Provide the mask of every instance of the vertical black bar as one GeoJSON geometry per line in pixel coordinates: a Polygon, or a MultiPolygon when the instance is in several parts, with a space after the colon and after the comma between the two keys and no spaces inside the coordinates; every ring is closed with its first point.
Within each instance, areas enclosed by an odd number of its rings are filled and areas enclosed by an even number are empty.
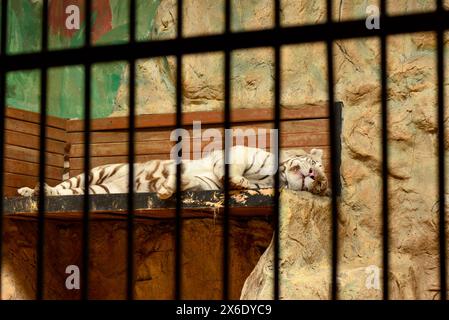
{"type": "MultiPolygon", "coordinates": [[[[279,277],[280,273],[279,271],[280,265],[280,234],[279,236],[280,228],[280,203],[279,205],[280,197],[280,174],[279,170],[280,158],[280,150],[281,146],[280,141],[280,134],[281,128],[280,124],[281,118],[281,111],[280,107],[281,91],[280,83],[281,71],[281,65],[280,44],[277,44],[274,48],[274,59],[275,57],[274,71],[275,75],[274,80],[274,128],[277,132],[277,138],[275,150],[274,149],[277,168],[274,181],[274,204],[273,208],[274,212],[274,264],[273,262],[274,270],[274,284],[273,288],[274,300],[279,300],[280,294],[280,281],[279,277]]],[[[274,4],[275,18],[275,28],[278,32],[280,29],[280,12],[281,8],[280,0],[275,0],[274,4]]]]}
{"type": "Polygon", "coordinates": [[[444,123],[445,115],[444,84],[444,29],[441,28],[443,21],[440,15],[444,12],[442,0],[437,0],[437,9],[439,16],[439,28],[437,32],[437,72],[438,90],[437,94],[438,112],[438,161],[439,183],[439,244],[440,266],[440,296],[441,300],[447,300],[446,259],[446,232],[445,209],[446,202],[445,197],[446,190],[445,183],[445,127],[444,123]]]}
{"type": "MultiPolygon", "coordinates": [[[[388,279],[389,269],[389,224],[388,183],[389,176],[388,161],[388,119],[387,96],[387,54],[386,37],[382,28],[380,40],[381,50],[381,119],[382,135],[381,139],[382,147],[382,210],[383,236],[383,241],[382,245],[383,251],[383,300],[389,300],[389,283],[388,279]]],[[[386,17],[386,4],[384,0],[381,0],[381,7],[380,11],[381,17],[386,17]]]]}
{"type": "MultiPolygon", "coordinates": [[[[222,268],[223,276],[223,300],[229,300],[229,261],[230,257],[229,252],[229,149],[231,146],[227,142],[232,142],[232,136],[231,141],[227,140],[226,129],[230,129],[231,122],[230,97],[230,50],[225,50],[224,63],[224,116],[225,138],[225,155],[224,160],[225,164],[224,169],[224,202],[223,225],[223,270],[222,268]]],[[[231,7],[230,0],[225,0],[225,37],[230,34],[231,7]]]]}
{"type": "MultiPolygon", "coordinates": [[[[83,252],[81,293],[83,301],[89,299],[89,242],[90,220],[89,209],[90,211],[89,200],[89,182],[90,162],[90,133],[91,111],[91,64],[87,62],[84,66],[84,182],[83,215],[83,229],[82,248],[83,252]]],[[[85,0],[85,48],[88,49],[91,44],[91,0],[85,0]]]]}
{"type": "MultiPolygon", "coordinates": [[[[181,183],[182,165],[181,161],[176,166],[176,207],[175,230],[175,299],[180,300],[182,296],[181,287],[182,289],[182,274],[181,270],[182,262],[182,221],[181,212],[182,208],[181,191],[181,183]]],[[[182,125],[182,54],[178,53],[176,57],[176,129],[181,129],[182,125]]],[[[183,11],[182,0],[177,0],[177,37],[182,39],[182,25],[183,11]]],[[[182,159],[182,149],[179,155],[182,159]]]]}
{"type": "MultiPolygon", "coordinates": [[[[36,291],[36,299],[41,301],[44,297],[44,265],[45,229],[45,176],[46,154],[46,141],[47,93],[47,67],[42,67],[40,71],[40,84],[41,88],[40,93],[40,141],[39,164],[39,189],[40,191],[38,197],[38,228],[37,251],[37,255],[36,272],[37,276],[36,291]]],[[[42,10],[42,23],[41,28],[42,32],[41,47],[41,52],[46,52],[47,48],[48,0],[44,0],[42,10]]]]}
{"type": "MultiPolygon", "coordinates": [[[[332,196],[332,217],[331,240],[332,253],[331,262],[332,269],[331,278],[331,298],[334,300],[338,299],[338,218],[338,209],[337,196],[338,192],[337,185],[340,178],[338,173],[337,164],[338,158],[337,149],[335,145],[335,140],[332,136],[336,134],[336,125],[335,127],[336,120],[334,106],[335,102],[334,89],[334,78],[333,55],[333,41],[330,39],[326,41],[327,51],[328,90],[329,129],[330,139],[331,143],[330,147],[331,159],[332,196]]],[[[332,25],[332,0],[327,0],[327,23],[332,25]]]]}
{"type": "MultiPolygon", "coordinates": [[[[3,59],[0,59],[0,132],[0,210],[1,214],[0,221],[0,301],[2,298],[2,273],[3,251],[3,217],[4,213],[3,209],[4,181],[4,138],[6,95],[6,76],[3,59]]],[[[7,16],[8,0],[2,0],[1,7],[1,23],[0,48],[2,57],[6,56],[7,24],[7,16]]]]}
{"type": "MultiPolygon", "coordinates": [[[[128,146],[129,175],[128,188],[128,205],[127,228],[127,246],[128,244],[127,253],[127,299],[131,301],[134,297],[134,174],[135,150],[134,146],[135,114],[135,59],[128,60],[129,68],[129,124],[128,133],[129,137],[128,146]]],[[[129,41],[131,45],[135,40],[135,0],[130,0],[129,25],[129,41]]]]}
{"type": "MultiPolygon", "coordinates": [[[[342,122],[342,114],[343,102],[336,102],[333,104],[334,114],[333,112],[334,120],[334,131],[332,136],[333,144],[335,150],[336,158],[334,159],[335,163],[333,170],[336,170],[336,177],[341,177],[341,144],[342,122]]],[[[338,199],[341,194],[341,180],[337,178],[337,181],[332,181],[333,184],[335,184],[334,189],[338,199]]]]}

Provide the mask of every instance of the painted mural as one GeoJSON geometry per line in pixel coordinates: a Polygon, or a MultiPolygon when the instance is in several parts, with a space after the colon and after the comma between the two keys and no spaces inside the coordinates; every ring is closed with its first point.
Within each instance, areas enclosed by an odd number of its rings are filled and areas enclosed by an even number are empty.
{"type": "MultiPolygon", "coordinates": [[[[41,22],[42,0],[15,0],[9,2],[8,15],[8,30],[7,53],[14,54],[39,51],[41,47],[41,22]]],[[[49,18],[48,41],[50,50],[58,50],[66,48],[74,48],[82,46],[85,38],[84,0],[49,0],[49,18]],[[64,9],[71,4],[77,5],[80,9],[81,24],[79,30],[70,30],[65,27],[65,20],[67,16],[64,9]]],[[[49,70],[48,114],[66,118],[83,118],[83,79],[84,69],[80,66],[73,67],[55,68],[49,70]]],[[[128,41],[128,0],[93,0],[92,25],[92,45],[98,45],[119,43],[128,41]]],[[[115,98],[126,66],[124,62],[119,62],[93,65],[92,76],[92,117],[96,118],[105,117],[112,113],[115,98]]],[[[14,72],[7,75],[7,104],[11,107],[39,112],[40,87],[38,70],[14,72]]],[[[137,39],[142,40],[149,40],[155,13],[160,0],[137,0],[137,39]]]]}

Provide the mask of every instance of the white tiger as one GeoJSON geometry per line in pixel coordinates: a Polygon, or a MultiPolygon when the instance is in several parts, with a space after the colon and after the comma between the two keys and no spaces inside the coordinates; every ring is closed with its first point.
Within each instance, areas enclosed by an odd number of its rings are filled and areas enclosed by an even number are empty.
{"type": "MultiPolygon", "coordinates": [[[[230,149],[229,157],[230,161],[230,189],[256,189],[273,187],[275,170],[275,158],[273,154],[262,149],[242,146],[235,146],[230,149]]],[[[327,179],[323,169],[321,149],[312,149],[310,153],[302,151],[282,151],[280,164],[279,166],[281,187],[297,190],[303,190],[322,195],[327,192],[327,179]]],[[[190,190],[218,190],[223,188],[224,168],[224,151],[213,151],[207,156],[197,160],[182,160],[182,177],[181,186],[183,191],[190,190]]],[[[176,188],[176,164],[174,160],[151,160],[144,163],[138,163],[134,164],[135,178],[135,192],[155,192],[162,199],[170,198],[174,193],[176,188]]],[[[100,166],[92,169],[89,174],[89,194],[124,193],[128,192],[128,164],[114,164],[100,166]]],[[[50,196],[84,194],[84,173],[66,180],[54,187],[45,184],[45,194],[50,196]]],[[[21,196],[30,196],[37,195],[39,191],[38,187],[34,188],[23,187],[17,190],[21,196]]]]}

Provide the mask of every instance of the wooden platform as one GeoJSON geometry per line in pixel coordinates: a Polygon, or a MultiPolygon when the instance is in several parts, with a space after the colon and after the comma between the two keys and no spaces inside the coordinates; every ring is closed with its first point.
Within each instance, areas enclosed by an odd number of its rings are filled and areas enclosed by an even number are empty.
{"type": "MultiPolygon", "coordinates": [[[[40,115],[36,113],[10,108],[6,108],[5,131],[4,137],[5,141],[4,166],[5,170],[4,191],[4,195],[16,195],[17,188],[25,186],[34,187],[38,181],[39,170],[40,132],[40,115]]],[[[46,135],[46,182],[52,185],[60,183],[63,178],[64,168],[64,156],[67,151],[67,141],[66,120],[50,116],[47,118],[46,135]]]]}

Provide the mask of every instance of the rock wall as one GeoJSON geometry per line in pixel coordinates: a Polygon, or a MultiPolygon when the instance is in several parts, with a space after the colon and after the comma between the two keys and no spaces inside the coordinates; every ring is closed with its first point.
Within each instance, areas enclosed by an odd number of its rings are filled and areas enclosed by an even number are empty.
{"type": "MultiPolygon", "coordinates": [[[[222,229],[220,220],[208,219],[186,219],[183,224],[182,277],[182,299],[220,299],[222,290],[222,229]]],[[[174,299],[174,221],[147,220],[136,223],[135,261],[136,271],[135,299],[174,299]]],[[[97,221],[91,222],[90,237],[90,280],[89,298],[94,299],[124,299],[126,295],[126,238],[126,221],[97,221]]],[[[2,281],[2,299],[34,299],[36,286],[36,257],[37,221],[30,221],[6,219],[4,231],[4,247],[2,281]]],[[[45,299],[80,299],[80,290],[68,290],[64,284],[68,276],[65,272],[67,265],[78,265],[81,269],[82,257],[82,226],[80,222],[60,221],[46,222],[45,273],[45,299]]],[[[231,299],[238,299],[243,283],[268,245],[272,230],[269,222],[264,219],[246,219],[230,220],[230,284],[229,291],[231,299]]]]}
{"type": "MultiPolygon", "coordinates": [[[[331,201],[329,197],[316,196],[306,192],[297,192],[286,190],[281,193],[280,236],[280,277],[280,299],[330,299],[331,277],[331,201]]],[[[354,247],[361,248],[358,252],[360,258],[339,257],[345,262],[339,265],[338,281],[339,289],[339,299],[381,299],[382,269],[376,266],[376,257],[368,258],[373,249],[368,245],[373,241],[369,236],[363,236],[353,237],[351,225],[340,223],[339,240],[351,242],[354,247]]],[[[398,250],[393,250],[390,255],[395,267],[390,274],[390,282],[391,298],[398,299],[423,297],[423,292],[429,292],[428,298],[435,298],[438,293],[435,288],[430,288],[427,282],[428,276],[422,263],[417,263],[410,259],[404,259],[404,255],[398,250]]],[[[247,279],[242,290],[241,299],[273,299],[274,268],[273,264],[274,244],[272,240],[268,248],[261,257],[257,265],[247,279]]],[[[428,239],[423,237],[414,239],[417,247],[426,247],[428,239]]]]}
{"type": "MultiPolygon", "coordinates": [[[[429,299],[438,297],[439,280],[438,267],[438,216],[437,205],[438,199],[436,117],[437,112],[436,97],[436,67],[435,37],[430,33],[419,33],[409,35],[389,37],[387,41],[388,49],[387,57],[388,63],[389,164],[390,250],[391,257],[390,284],[392,299],[429,299]]],[[[338,99],[345,103],[343,134],[342,174],[343,184],[340,222],[346,235],[340,237],[342,270],[351,269],[356,266],[368,267],[372,265],[381,268],[381,180],[380,175],[381,161],[380,124],[379,43],[377,39],[338,42],[336,46],[336,90],[338,99]]],[[[397,13],[404,13],[432,8],[430,2],[414,1],[399,1],[389,5],[390,10],[397,13]]],[[[342,17],[349,16],[353,8],[344,1],[341,12],[342,17]]],[[[343,294],[342,298],[365,297],[361,294],[343,294]]]]}
{"type": "MultiPolygon", "coordinates": [[[[285,190],[281,194],[282,207],[281,209],[279,231],[280,229],[280,259],[279,263],[280,269],[280,299],[329,299],[330,261],[330,232],[331,218],[329,197],[315,196],[307,192],[293,192],[285,190]]],[[[246,281],[242,290],[241,299],[273,299],[274,265],[273,261],[274,249],[274,238],[268,248],[261,257],[256,267],[246,281]]]]}
{"type": "MultiPolygon", "coordinates": [[[[438,250],[437,225],[438,221],[436,111],[436,41],[433,33],[416,33],[389,37],[387,41],[388,75],[389,148],[390,154],[389,196],[391,236],[391,273],[394,298],[433,298],[438,291],[438,250]],[[410,281],[418,274],[420,280],[410,281]]],[[[378,38],[338,41],[334,45],[336,99],[344,102],[342,144],[342,178],[343,190],[340,206],[340,224],[345,232],[340,242],[342,270],[373,265],[381,268],[381,169],[380,78],[380,44],[378,38]]],[[[324,43],[285,46],[282,49],[282,104],[292,108],[301,103],[327,100],[326,60],[324,43]]],[[[273,56],[269,47],[245,52],[235,51],[232,58],[232,108],[260,108],[272,105],[273,89],[273,56]]],[[[184,111],[222,109],[222,56],[218,54],[189,56],[184,59],[184,111]]],[[[174,111],[174,59],[160,58],[141,62],[139,67],[138,113],[174,111]]],[[[232,30],[245,30],[270,27],[272,23],[272,0],[246,0],[233,5],[232,30]]],[[[282,20],[284,25],[323,22],[326,16],[325,1],[283,0],[282,20]]],[[[222,6],[222,2],[206,0],[190,8],[187,1],[184,23],[191,34],[208,34],[208,21],[215,19],[222,6]]],[[[176,16],[173,1],[163,1],[155,21],[154,38],[174,35],[176,20],[166,18],[176,16]]],[[[339,21],[366,17],[368,2],[363,0],[347,1],[334,1],[334,20],[339,21]]],[[[403,14],[429,11],[435,8],[434,1],[426,0],[388,1],[388,11],[392,14],[403,14]]],[[[126,89],[122,87],[117,98],[117,114],[126,111],[126,89]]],[[[366,297],[355,295],[342,293],[343,298],[366,297]]],[[[222,31],[214,22],[211,33],[222,31]]]]}
{"type": "MultiPolygon", "coordinates": [[[[273,105],[274,52],[271,48],[252,49],[232,52],[231,73],[231,108],[267,108],[273,105]]],[[[183,60],[183,79],[182,83],[184,111],[196,111],[219,110],[223,109],[223,74],[224,62],[222,53],[186,55],[183,60]]],[[[152,59],[142,60],[137,63],[136,112],[140,114],[175,112],[175,103],[176,61],[175,57],[161,57],[152,59]]],[[[325,90],[326,86],[324,65],[309,65],[313,70],[312,80],[303,82],[301,65],[308,64],[310,51],[303,52],[286,50],[284,57],[285,64],[283,81],[290,84],[284,86],[285,90],[284,97],[289,99],[282,104],[292,106],[305,101],[310,103],[326,99],[325,90]],[[319,82],[319,88],[312,87],[319,82]]],[[[223,0],[217,1],[213,0],[195,1],[191,0],[184,3],[184,36],[193,36],[219,33],[223,31],[223,0]]],[[[273,27],[273,1],[261,0],[246,0],[244,1],[232,1],[232,12],[231,27],[232,31],[253,30],[273,27]]],[[[311,23],[321,21],[323,17],[321,11],[322,5],[305,1],[283,1],[285,25],[303,22],[311,23]]],[[[176,37],[176,0],[162,0],[156,14],[151,39],[164,39],[176,37]]],[[[123,83],[117,95],[114,116],[126,115],[128,108],[127,70],[123,76],[123,83]]],[[[312,45],[311,50],[325,49],[319,45],[312,45]]]]}

